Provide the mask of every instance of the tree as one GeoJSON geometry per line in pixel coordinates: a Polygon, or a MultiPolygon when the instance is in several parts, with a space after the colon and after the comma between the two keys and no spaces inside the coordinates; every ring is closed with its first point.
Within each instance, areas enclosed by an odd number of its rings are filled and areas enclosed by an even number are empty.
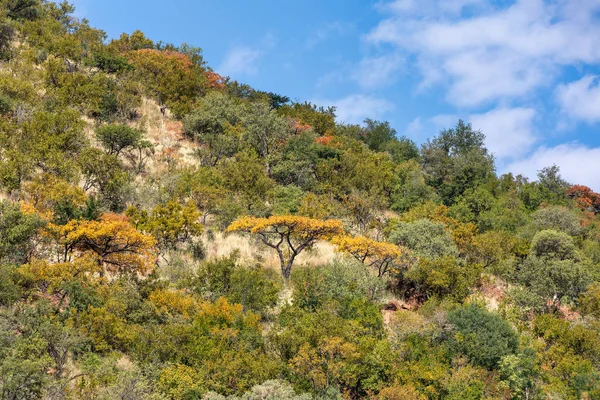
{"type": "Polygon", "coordinates": [[[229,159],[222,163],[219,169],[223,178],[223,182],[224,186],[236,195],[236,201],[250,213],[257,215],[264,214],[267,205],[266,203],[271,197],[271,191],[275,184],[273,180],[269,178],[262,161],[253,151],[244,151],[237,154],[235,159],[229,159]]]}
{"type": "Polygon", "coordinates": [[[413,251],[418,255],[434,259],[446,256],[457,255],[458,249],[452,239],[451,235],[442,223],[432,221],[428,219],[420,219],[413,222],[401,222],[394,226],[389,235],[389,240],[398,245],[404,246],[413,251]]]}
{"type": "Polygon", "coordinates": [[[240,144],[243,133],[243,124],[246,114],[246,110],[243,104],[238,100],[218,91],[212,91],[199,101],[198,107],[184,118],[184,131],[186,135],[208,147],[200,151],[201,160],[204,165],[215,166],[221,159],[235,155],[240,150],[240,144]]]}
{"type": "Polygon", "coordinates": [[[114,155],[107,154],[100,150],[95,148],[90,148],[82,152],[77,160],[84,178],[83,190],[95,189],[111,211],[120,211],[123,209],[127,186],[131,177],[124,169],[119,159],[114,155]]]}
{"type": "Polygon", "coordinates": [[[592,190],[588,187],[583,185],[573,185],[568,189],[567,193],[567,197],[573,199],[578,207],[585,211],[589,211],[595,214],[600,213],[600,195],[592,190]]]}
{"type": "Polygon", "coordinates": [[[489,312],[475,305],[471,304],[451,312],[448,316],[448,320],[453,326],[454,336],[451,340],[451,346],[457,351],[467,356],[474,364],[491,369],[496,368],[503,357],[516,352],[518,343],[517,333],[511,328],[509,324],[498,315],[489,312]]]}
{"type": "Polygon", "coordinates": [[[560,175],[560,168],[556,165],[552,165],[552,166],[544,168],[537,173],[538,183],[541,193],[542,199],[551,204],[564,204],[569,185],[560,175]]]}
{"type": "Polygon", "coordinates": [[[258,236],[264,244],[276,250],[279,257],[282,275],[288,282],[293,264],[297,256],[305,249],[310,248],[319,240],[326,240],[343,233],[343,228],[341,222],[337,220],[320,220],[297,216],[274,216],[267,218],[244,217],[235,221],[227,228],[227,232],[247,232],[258,236]]]}
{"type": "Polygon", "coordinates": [[[494,163],[493,156],[489,154],[484,144],[486,138],[482,132],[473,130],[471,125],[460,120],[454,128],[442,131],[438,136],[424,144],[422,148],[423,162],[423,167],[428,177],[428,183],[437,189],[445,204],[449,205],[469,188],[474,188],[485,182],[494,175],[494,163]]]}
{"type": "Polygon", "coordinates": [[[338,236],[332,239],[332,243],[337,244],[338,251],[349,254],[367,266],[376,268],[379,278],[388,273],[397,274],[402,262],[401,257],[404,254],[401,248],[391,243],[381,242],[376,241],[363,236],[356,237],[344,236],[338,236]]]}
{"type": "Polygon", "coordinates": [[[308,125],[320,136],[331,135],[334,131],[336,126],[335,123],[335,107],[330,107],[326,108],[317,106],[306,101],[305,103],[298,103],[286,104],[279,108],[278,111],[282,115],[299,120],[303,123],[308,125]]]}
{"type": "Polygon", "coordinates": [[[106,125],[99,127],[96,131],[96,137],[107,150],[109,154],[117,156],[125,149],[139,147],[144,138],[143,134],[140,130],[124,125],[113,125],[106,125]]]}
{"type": "Polygon", "coordinates": [[[404,273],[400,282],[401,288],[405,288],[409,295],[414,294],[419,299],[425,300],[434,297],[439,299],[445,296],[461,301],[471,293],[473,288],[480,278],[481,271],[481,267],[477,265],[467,264],[451,256],[445,256],[437,259],[420,258],[416,264],[410,268],[404,273]]]}
{"type": "Polygon", "coordinates": [[[5,262],[17,264],[25,263],[29,258],[34,248],[34,238],[39,228],[43,225],[43,221],[35,214],[27,214],[22,211],[18,205],[2,199],[0,202],[0,262],[5,262]]]}
{"type": "Polygon", "coordinates": [[[126,56],[129,62],[136,67],[136,73],[153,95],[157,97],[158,101],[170,107],[176,116],[182,116],[190,111],[197,98],[201,94],[205,77],[203,69],[192,62],[188,55],[175,51],[167,50],[163,51],[152,49],[141,49],[128,52],[126,56]]]}
{"type": "Polygon", "coordinates": [[[266,104],[260,102],[250,105],[248,114],[245,119],[244,124],[245,128],[244,139],[257,153],[261,158],[265,158],[275,151],[277,147],[284,143],[289,133],[289,125],[287,121],[274,110],[273,110],[266,104]]]}
{"type": "Polygon", "coordinates": [[[359,139],[363,140],[371,150],[378,152],[384,151],[388,143],[396,140],[396,132],[387,121],[383,122],[377,121],[368,118],[363,121],[365,125],[364,132],[359,139]]]}
{"type": "Polygon", "coordinates": [[[347,385],[350,386],[354,383],[352,374],[353,364],[358,362],[360,355],[357,348],[354,344],[346,342],[341,338],[337,337],[332,337],[323,339],[317,348],[312,348],[307,342],[302,346],[296,357],[291,360],[289,364],[293,372],[310,382],[314,392],[321,397],[325,396],[332,386],[337,385],[343,387],[347,385]]]}
{"type": "Polygon", "coordinates": [[[517,276],[518,280],[523,283],[531,290],[554,307],[564,297],[574,300],[585,291],[591,282],[590,269],[579,253],[572,238],[565,233],[549,230],[540,232],[533,238],[530,253],[519,269],[517,276]]]}
{"type": "Polygon", "coordinates": [[[98,263],[105,266],[109,272],[119,272],[146,273],[152,266],[155,258],[154,249],[156,242],[153,237],[142,233],[136,230],[125,216],[109,213],[103,215],[99,221],[94,220],[90,221],[71,221],[61,228],[61,232],[64,234],[65,258],[69,258],[73,251],[90,252],[96,256],[98,263]]]}
{"type": "Polygon", "coordinates": [[[543,230],[553,230],[565,233],[572,236],[576,236],[582,232],[582,228],[578,218],[572,211],[565,207],[561,206],[549,206],[537,210],[532,214],[529,228],[529,232],[530,237],[543,230]]]}
{"type": "Polygon", "coordinates": [[[134,207],[130,207],[125,214],[130,218],[137,229],[152,235],[156,238],[158,245],[161,250],[176,249],[177,245],[201,234],[203,230],[203,226],[199,221],[201,213],[197,209],[193,201],[183,204],[171,199],[166,205],[159,204],[149,213],[144,210],[139,210],[134,207]]]}

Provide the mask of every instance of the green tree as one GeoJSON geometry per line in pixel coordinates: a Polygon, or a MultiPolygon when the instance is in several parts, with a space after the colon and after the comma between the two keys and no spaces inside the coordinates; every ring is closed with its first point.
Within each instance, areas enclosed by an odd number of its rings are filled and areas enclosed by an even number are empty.
{"type": "Polygon", "coordinates": [[[34,214],[26,214],[21,211],[18,205],[2,199],[0,202],[0,262],[6,262],[19,265],[26,262],[30,258],[35,245],[34,239],[39,229],[43,224],[40,218],[34,214]]]}
{"type": "Polygon", "coordinates": [[[103,125],[96,130],[96,137],[107,150],[109,154],[117,156],[124,150],[139,147],[144,138],[143,134],[140,130],[124,125],[103,125]]]}
{"type": "Polygon", "coordinates": [[[459,120],[454,128],[442,131],[438,136],[424,144],[422,148],[422,156],[423,167],[428,177],[428,183],[437,189],[445,204],[450,205],[469,188],[474,188],[484,183],[494,175],[494,160],[484,145],[485,135],[479,131],[474,131],[471,125],[459,120]]]}
{"type": "Polygon", "coordinates": [[[499,315],[491,313],[475,305],[469,305],[450,312],[447,319],[453,326],[454,334],[450,342],[454,350],[467,356],[472,363],[490,369],[496,368],[504,356],[516,353],[518,342],[517,333],[499,315]]]}
{"type": "Polygon", "coordinates": [[[414,252],[418,255],[433,259],[447,256],[458,255],[458,249],[454,243],[450,234],[442,223],[432,221],[428,219],[420,219],[413,222],[400,222],[394,226],[389,235],[389,240],[393,243],[406,247],[414,252]]]}

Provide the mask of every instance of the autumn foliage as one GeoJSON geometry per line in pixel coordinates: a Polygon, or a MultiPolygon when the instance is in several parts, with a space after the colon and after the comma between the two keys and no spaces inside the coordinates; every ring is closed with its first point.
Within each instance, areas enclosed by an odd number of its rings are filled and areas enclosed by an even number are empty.
{"type": "Polygon", "coordinates": [[[363,236],[354,237],[346,236],[337,236],[331,240],[338,247],[338,251],[348,254],[368,266],[376,268],[380,277],[388,273],[396,273],[401,262],[401,258],[403,251],[400,247],[394,244],[385,242],[379,242],[363,236]]]}
{"type": "Polygon", "coordinates": [[[159,101],[171,108],[175,115],[182,115],[190,110],[196,98],[201,92],[205,76],[186,54],[173,51],[164,51],[152,49],[141,49],[128,52],[126,56],[129,62],[136,67],[136,71],[147,84],[159,101]]]}
{"type": "Polygon", "coordinates": [[[99,264],[103,265],[108,272],[120,272],[147,273],[152,267],[156,258],[155,251],[156,241],[152,236],[138,232],[126,216],[111,213],[103,214],[99,221],[93,220],[73,220],[61,228],[65,234],[64,239],[65,247],[67,252],[91,253],[95,256],[99,264]]]}
{"type": "Polygon", "coordinates": [[[243,217],[233,222],[228,228],[227,232],[246,232],[257,235],[264,244],[276,250],[280,259],[282,273],[285,278],[289,279],[293,263],[297,255],[303,250],[312,246],[319,240],[327,240],[343,232],[342,222],[338,220],[321,220],[298,216],[285,215],[283,216],[274,216],[267,218],[243,217]]]}
{"type": "Polygon", "coordinates": [[[568,197],[575,200],[576,204],[584,211],[590,211],[596,214],[600,212],[600,194],[596,193],[586,186],[582,185],[573,185],[567,192],[568,197]]]}

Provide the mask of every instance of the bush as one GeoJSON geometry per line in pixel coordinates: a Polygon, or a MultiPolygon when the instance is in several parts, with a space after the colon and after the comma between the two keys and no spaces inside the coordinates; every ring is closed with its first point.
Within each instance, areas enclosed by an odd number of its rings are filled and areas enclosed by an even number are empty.
{"type": "Polygon", "coordinates": [[[400,286],[408,291],[408,294],[413,294],[425,299],[435,297],[450,296],[459,301],[468,296],[472,288],[480,278],[481,268],[478,264],[464,264],[454,257],[444,257],[432,260],[425,258],[420,259],[417,265],[408,270],[405,274],[400,286]]]}
{"type": "Polygon", "coordinates": [[[474,305],[468,305],[449,313],[448,320],[453,325],[454,335],[450,342],[451,348],[469,358],[472,363],[490,369],[496,368],[499,362],[504,356],[515,353],[518,345],[518,336],[508,323],[499,316],[474,305]]]}
{"type": "Polygon", "coordinates": [[[573,240],[570,236],[565,233],[552,230],[545,230],[537,233],[533,238],[531,246],[531,253],[537,257],[548,258],[562,260],[570,259],[574,260],[578,258],[577,249],[573,240]]]}
{"type": "Polygon", "coordinates": [[[458,255],[458,250],[456,246],[453,242],[449,232],[445,228],[443,224],[425,219],[421,219],[414,222],[407,223],[403,222],[397,225],[392,231],[389,236],[389,240],[398,245],[404,246],[412,250],[419,255],[434,259],[446,256],[458,255]]]}
{"type": "Polygon", "coordinates": [[[533,213],[531,223],[529,228],[534,232],[545,230],[554,230],[565,233],[572,236],[577,235],[582,231],[580,224],[576,215],[565,207],[557,206],[553,206],[551,207],[543,208],[539,209],[533,213]]]}
{"type": "Polygon", "coordinates": [[[234,253],[230,256],[202,263],[189,282],[189,287],[205,299],[214,302],[220,297],[225,297],[232,303],[241,304],[245,310],[250,310],[264,315],[267,310],[277,305],[282,284],[279,274],[275,271],[266,269],[259,265],[249,267],[236,265],[238,256],[234,253]]]}
{"type": "Polygon", "coordinates": [[[380,301],[385,291],[385,282],[374,275],[361,263],[354,260],[342,261],[336,260],[330,264],[319,268],[306,267],[295,270],[292,275],[293,291],[293,301],[295,305],[308,310],[314,310],[333,300],[339,303],[345,303],[357,299],[365,298],[375,302],[380,301]]]}

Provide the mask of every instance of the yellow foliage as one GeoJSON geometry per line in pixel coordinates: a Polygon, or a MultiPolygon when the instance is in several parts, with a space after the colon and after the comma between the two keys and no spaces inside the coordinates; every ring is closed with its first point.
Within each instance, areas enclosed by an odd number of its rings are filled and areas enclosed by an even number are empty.
{"type": "Polygon", "coordinates": [[[126,216],[110,213],[102,215],[100,221],[90,220],[71,220],[65,226],[57,227],[57,232],[64,242],[65,246],[71,251],[76,250],[85,253],[91,253],[96,255],[99,262],[103,264],[108,271],[115,272],[128,272],[146,273],[151,269],[156,258],[155,246],[157,241],[151,236],[141,233],[132,226],[126,216]]]}
{"type": "Polygon", "coordinates": [[[187,319],[194,315],[199,309],[199,302],[194,298],[182,290],[157,289],[149,295],[149,300],[154,306],[157,311],[162,314],[172,315],[176,313],[187,319]]]}
{"type": "Polygon", "coordinates": [[[333,244],[337,245],[338,251],[349,254],[364,264],[377,267],[381,276],[387,272],[395,273],[399,273],[396,264],[399,264],[400,257],[405,253],[400,247],[394,244],[386,242],[379,242],[363,236],[352,237],[343,235],[335,237],[331,240],[333,244]]]}
{"type": "Polygon", "coordinates": [[[49,294],[53,294],[61,291],[65,283],[71,282],[75,280],[83,282],[93,283],[99,279],[97,275],[100,271],[100,268],[94,260],[88,257],[84,257],[78,259],[73,262],[66,262],[53,264],[45,260],[33,259],[27,264],[20,266],[17,271],[23,280],[37,284],[39,289],[49,294]]]}
{"type": "Polygon", "coordinates": [[[319,240],[327,240],[343,233],[343,227],[340,220],[320,220],[301,216],[281,215],[267,218],[243,217],[235,221],[227,228],[227,232],[241,231],[259,235],[263,243],[277,251],[280,261],[281,270],[285,280],[289,279],[293,263],[297,255],[306,248],[310,248],[319,240]]]}
{"type": "Polygon", "coordinates": [[[85,193],[81,188],[71,185],[65,180],[50,174],[44,174],[35,178],[23,187],[29,201],[36,210],[41,213],[52,213],[56,205],[61,202],[71,204],[77,207],[85,204],[87,197],[85,193]]]}
{"type": "Polygon", "coordinates": [[[303,238],[328,239],[343,232],[343,227],[341,221],[337,220],[320,220],[301,216],[282,215],[280,216],[272,216],[268,218],[243,217],[233,222],[227,229],[228,232],[240,231],[254,233],[284,233],[289,232],[298,237],[303,238]]]}
{"type": "Polygon", "coordinates": [[[202,374],[193,368],[182,364],[175,364],[167,367],[162,370],[158,381],[158,385],[162,392],[166,393],[170,399],[178,400],[185,399],[190,392],[194,390],[199,391],[202,387],[202,374]]]}

